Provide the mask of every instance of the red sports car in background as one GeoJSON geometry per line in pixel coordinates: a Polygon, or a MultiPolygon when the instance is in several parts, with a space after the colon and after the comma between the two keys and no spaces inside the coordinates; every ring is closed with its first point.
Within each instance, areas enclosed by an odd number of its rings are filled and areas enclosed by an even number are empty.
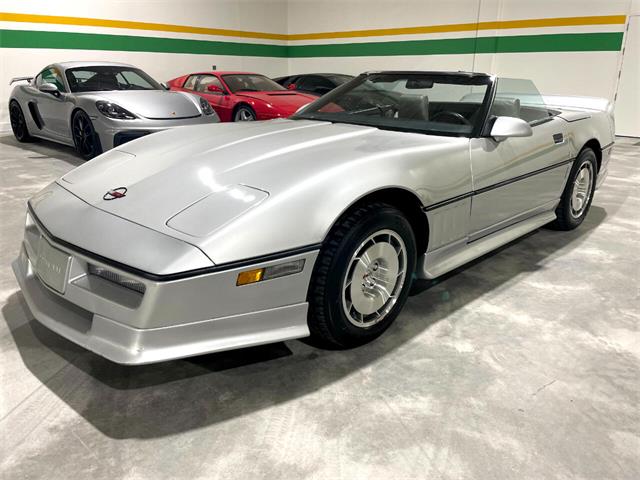
{"type": "Polygon", "coordinates": [[[171,90],[185,91],[202,96],[209,102],[222,121],[242,121],[263,120],[288,117],[297,111],[301,107],[315,100],[315,96],[288,90],[265,76],[256,73],[238,72],[210,71],[189,74],[170,80],[168,84],[171,90]]]}

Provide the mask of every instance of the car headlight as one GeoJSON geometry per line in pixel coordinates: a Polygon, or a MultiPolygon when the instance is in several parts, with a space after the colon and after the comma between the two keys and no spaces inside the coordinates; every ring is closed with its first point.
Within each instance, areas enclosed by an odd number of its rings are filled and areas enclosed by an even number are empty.
{"type": "Polygon", "coordinates": [[[104,115],[110,118],[119,119],[135,119],[136,117],[132,113],[116,104],[106,101],[97,101],[96,104],[97,109],[104,115]]]}
{"type": "Polygon", "coordinates": [[[211,115],[215,113],[215,112],[208,101],[202,97],[198,97],[200,98],[200,104],[203,115],[211,115]]]}

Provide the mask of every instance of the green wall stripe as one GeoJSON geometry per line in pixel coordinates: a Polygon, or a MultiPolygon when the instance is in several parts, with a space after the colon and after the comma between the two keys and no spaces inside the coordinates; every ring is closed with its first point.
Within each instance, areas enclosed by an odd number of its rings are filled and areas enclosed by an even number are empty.
{"type": "Polygon", "coordinates": [[[608,51],[619,51],[622,46],[623,32],[555,34],[484,37],[377,42],[322,44],[294,45],[279,45],[167,38],[83,33],[8,30],[0,30],[0,48],[43,48],[178,53],[291,58],[319,57],[466,54],[481,53],[541,52],[608,51]]]}
{"type": "Polygon", "coordinates": [[[277,57],[287,58],[287,46],[265,44],[199,40],[153,37],[102,34],[13,30],[0,30],[0,46],[6,48],[38,48],[95,50],[150,52],[227,55],[242,56],[277,57]]]}
{"type": "Polygon", "coordinates": [[[288,54],[289,58],[312,57],[375,56],[410,55],[430,55],[455,54],[529,52],[598,51],[619,51],[622,44],[623,32],[618,32],[608,33],[550,34],[540,35],[507,36],[468,38],[359,43],[289,46],[288,54]]]}

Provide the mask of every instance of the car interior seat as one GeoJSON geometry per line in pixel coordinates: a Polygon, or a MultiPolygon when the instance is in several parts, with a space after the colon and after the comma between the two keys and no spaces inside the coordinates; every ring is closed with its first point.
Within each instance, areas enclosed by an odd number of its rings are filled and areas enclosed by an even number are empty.
{"type": "Polygon", "coordinates": [[[521,118],[521,114],[520,101],[518,98],[513,99],[507,98],[501,98],[499,99],[495,99],[491,110],[491,114],[495,116],[507,116],[512,117],[521,118]]]}
{"type": "Polygon", "coordinates": [[[398,119],[417,120],[429,120],[429,98],[425,95],[403,95],[398,103],[398,119]]]}

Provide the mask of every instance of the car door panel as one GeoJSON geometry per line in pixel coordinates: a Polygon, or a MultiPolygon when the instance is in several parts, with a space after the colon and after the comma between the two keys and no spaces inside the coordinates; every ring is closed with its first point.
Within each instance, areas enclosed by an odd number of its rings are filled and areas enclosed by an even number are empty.
{"type": "Polygon", "coordinates": [[[40,134],[56,140],[60,140],[66,143],[71,137],[68,112],[70,109],[70,104],[64,83],[61,74],[54,68],[48,67],[39,74],[36,78],[35,84],[32,90],[33,99],[29,106],[30,113],[32,114],[34,121],[40,130],[40,134]],[[54,83],[58,88],[60,92],[56,95],[40,91],[38,87],[43,83],[54,83]]]}
{"type": "Polygon", "coordinates": [[[532,137],[509,138],[499,143],[490,138],[474,138],[471,143],[471,161],[474,178],[474,195],[472,201],[472,217],[470,227],[471,234],[489,229],[519,215],[559,199],[569,166],[570,151],[566,142],[556,143],[553,136],[564,131],[563,119],[554,118],[533,128],[532,137]]]}
{"type": "MultiPolygon", "coordinates": [[[[50,125],[46,123],[46,122],[40,109],[46,104],[43,102],[45,94],[33,86],[29,85],[25,90],[29,98],[26,104],[26,109],[24,112],[28,127],[31,133],[37,136],[46,138],[57,139],[57,137],[53,132],[50,125]]],[[[45,112],[48,109],[44,108],[45,112]]]]}
{"type": "Polygon", "coordinates": [[[232,116],[233,104],[231,97],[228,93],[224,94],[209,93],[206,89],[207,85],[214,84],[220,87],[223,91],[227,92],[227,88],[223,84],[217,76],[209,74],[203,74],[198,76],[197,82],[194,85],[194,89],[189,91],[203,97],[207,100],[223,122],[230,121],[232,116]]]}
{"type": "Polygon", "coordinates": [[[67,98],[66,94],[62,94],[58,97],[42,92],[38,92],[34,99],[35,108],[40,115],[43,122],[43,132],[52,137],[58,139],[66,139],[70,138],[70,133],[68,117],[64,114],[67,110],[67,98]]]}

